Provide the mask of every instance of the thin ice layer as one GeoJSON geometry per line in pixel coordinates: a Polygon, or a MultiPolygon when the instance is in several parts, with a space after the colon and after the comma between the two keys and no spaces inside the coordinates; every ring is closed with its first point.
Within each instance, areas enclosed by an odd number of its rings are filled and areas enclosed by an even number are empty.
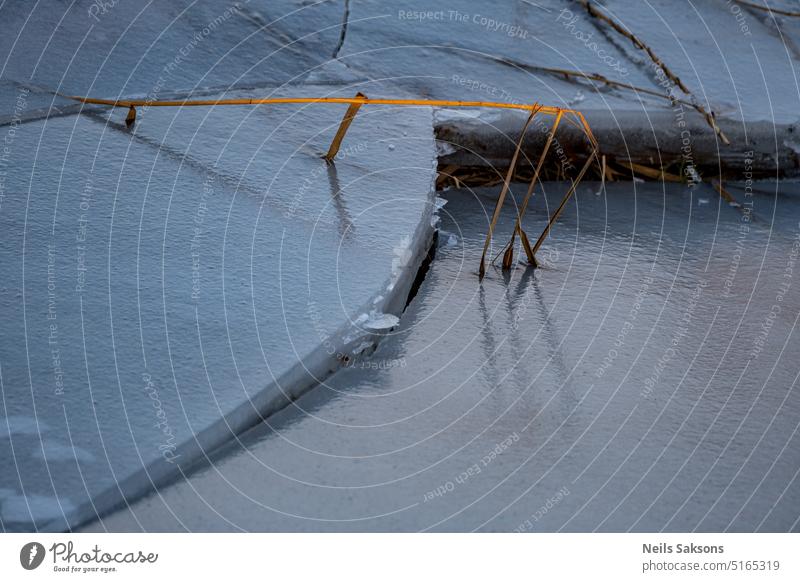
{"type": "Polygon", "coordinates": [[[5,327],[0,348],[3,399],[0,411],[0,518],[5,529],[65,528],[119,503],[191,461],[202,449],[218,445],[248,422],[335,368],[350,349],[371,340],[374,330],[359,323],[363,313],[370,322],[382,313],[399,313],[431,229],[435,159],[430,109],[365,107],[351,127],[335,166],[321,159],[341,119],[345,105],[143,110],[132,133],[121,122],[125,113],[75,116],[19,125],[0,213],[0,261],[4,266],[0,312],[5,327]]]}
{"type": "MultiPolygon", "coordinates": [[[[624,0],[604,0],[605,12],[639,37],[683,82],[700,104],[720,115],[736,121],[764,120],[775,123],[797,122],[797,104],[800,93],[794,58],[788,41],[776,33],[772,22],[766,15],[743,7],[734,2],[692,2],[688,0],[657,0],[639,4],[632,10],[631,3],[624,0]]],[[[652,63],[642,51],[637,51],[628,40],[618,35],[619,41],[632,58],[640,61],[642,70],[653,71],[652,63]]],[[[608,29],[608,24],[597,22],[598,29],[608,29]]],[[[675,95],[684,96],[679,88],[675,95]]]]}
{"type": "Polygon", "coordinates": [[[497,4],[490,7],[466,0],[437,5],[415,0],[408,0],[390,5],[369,0],[352,4],[346,39],[340,54],[340,61],[375,78],[382,77],[415,92],[437,97],[495,101],[540,102],[562,107],[589,106],[583,101],[588,97],[592,106],[603,109],[640,109],[639,99],[611,92],[596,93],[561,76],[544,72],[542,68],[561,69],[600,74],[610,79],[656,89],[654,85],[643,72],[632,66],[625,54],[597,31],[588,17],[576,8],[575,4],[559,0],[497,4]]]}

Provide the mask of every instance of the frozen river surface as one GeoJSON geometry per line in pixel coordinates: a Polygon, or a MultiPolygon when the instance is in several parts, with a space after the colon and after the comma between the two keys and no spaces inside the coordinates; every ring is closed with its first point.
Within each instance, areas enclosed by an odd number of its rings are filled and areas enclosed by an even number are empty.
{"type": "MultiPolygon", "coordinates": [[[[658,184],[610,185],[605,197],[591,184],[584,186],[541,254],[546,266],[536,271],[519,268],[506,277],[493,268],[480,286],[475,271],[494,191],[447,191],[436,257],[420,290],[395,331],[371,357],[361,359],[234,442],[189,477],[91,526],[94,530],[428,530],[797,531],[800,517],[800,395],[797,388],[800,352],[796,326],[800,309],[797,262],[800,245],[800,199],[796,188],[783,190],[777,204],[773,185],[751,193],[730,187],[741,202],[752,202],[752,212],[727,206],[709,189],[663,188],[658,184]]],[[[527,222],[529,234],[541,230],[546,199],[540,196],[527,222]]],[[[497,229],[509,233],[513,211],[509,205],[497,229]]],[[[549,183],[547,201],[556,202],[561,186],[549,183]]]]}
{"type": "MultiPolygon", "coordinates": [[[[335,168],[321,161],[344,107],[141,108],[134,130],[124,128],[124,111],[80,106],[62,94],[148,98],[355,95],[531,102],[578,108],[624,153],[668,155],[683,113],[674,110],[651,59],[573,1],[546,0],[499,3],[350,0],[176,0],[165,3],[4,3],[0,9],[0,136],[4,147],[0,161],[0,530],[74,527],[128,501],[134,508],[91,526],[118,529],[690,529],[798,529],[796,366],[798,188],[734,193],[754,207],[752,218],[704,190],[615,185],[605,197],[585,189],[543,251],[544,269],[491,274],[481,287],[473,274],[492,193],[450,192],[436,261],[399,326],[373,355],[374,339],[396,323],[432,230],[436,154],[454,153],[446,143],[436,149],[431,124],[478,137],[476,155],[500,162],[524,120],[488,111],[453,112],[362,108],[335,168]],[[199,469],[196,460],[319,381],[346,359],[350,367],[215,455],[213,464],[199,469]],[[190,468],[193,476],[137,504],[140,494],[190,468]],[[648,133],[658,137],[659,151],[648,151],[648,133]]],[[[701,106],[743,139],[721,150],[702,118],[689,111],[696,155],[742,163],[739,148],[754,147],[756,165],[800,167],[796,152],[798,23],[727,3],[606,0],[602,11],[630,27],[683,81],[680,97],[701,106]]],[[[542,227],[544,198],[538,198],[528,232],[542,227]]]]}
{"type": "MultiPolygon", "coordinates": [[[[0,212],[0,262],[3,270],[0,304],[3,331],[0,346],[0,522],[5,529],[65,529],[140,494],[255,421],[335,369],[344,354],[365,350],[386,322],[400,313],[432,232],[435,161],[430,109],[371,109],[360,114],[335,165],[322,160],[343,113],[343,106],[152,109],[142,112],[132,132],[121,123],[123,112],[62,117],[18,126],[0,212]],[[396,189],[386,195],[387,175],[398,181],[396,189]]],[[[331,86],[308,91],[332,92],[331,86]]]]}

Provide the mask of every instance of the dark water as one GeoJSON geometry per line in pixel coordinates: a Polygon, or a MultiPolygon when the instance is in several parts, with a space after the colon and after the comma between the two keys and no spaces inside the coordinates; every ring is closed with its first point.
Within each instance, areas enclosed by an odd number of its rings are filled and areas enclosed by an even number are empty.
{"type": "MultiPolygon", "coordinates": [[[[585,185],[540,253],[541,270],[519,268],[507,275],[493,268],[480,286],[475,275],[493,192],[447,191],[436,260],[396,331],[369,359],[360,360],[235,442],[194,475],[91,527],[96,529],[403,530],[628,531],[798,531],[800,515],[800,396],[795,385],[800,371],[798,252],[800,248],[800,199],[797,186],[759,185],[757,191],[729,188],[747,207],[731,208],[704,186],[690,191],[656,184],[611,184],[606,195],[597,195],[598,185],[585,185]]],[[[546,198],[539,196],[524,225],[532,237],[541,232],[546,198]]],[[[512,228],[510,205],[497,226],[500,239],[512,228]]],[[[547,197],[551,209],[562,189],[551,183],[547,197]]]]}

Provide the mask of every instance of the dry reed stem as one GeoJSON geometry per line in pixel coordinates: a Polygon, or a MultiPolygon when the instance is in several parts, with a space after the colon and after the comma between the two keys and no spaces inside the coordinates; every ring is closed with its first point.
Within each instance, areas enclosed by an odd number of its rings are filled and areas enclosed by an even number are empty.
{"type": "Polygon", "coordinates": [[[576,178],[562,200],[559,206],[550,218],[544,230],[534,245],[532,250],[534,255],[539,249],[551,230],[553,225],[559,217],[567,203],[574,193],[593,160],[597,158],[598,150],[593,148],[593,150],[576,178]]]}
{"type": "Polygon", "coordinates": [[[792,17],[800,17],[800,12],[788,11],[777,9],[767,6],[761,6],[747,1],[739,0],[734,0],[737,4],[751,8],[780,15],[792,17]]]}
{"type": "Polygon", "coordinates": [[[127,114],[125,122],[127,127],[131,127],[135,122],[136,118],[136,110],[134,106],[130,106],[130,107],[127,114]]]}
{"type": "Polygon", "coordinates": [[[618,160],[617,163],[635,172],[637,172],[654,180],[681,183],[686,181],[681,176],[667,172],[662,169],[660,170],[628,161],[618,160]]]}
{"type": "MultiPolygon", "coordinates": [[[[584,175],[599,149],[597,142],[583,114],[576,110],[533,104],[523,104],[499,102],[441,100],[425,99],[370,99],[359,93],[354,98],[327,97],[242,99],[183,100],[158,101],[131,99],[115,100],[63,95],[61,96],[83,103],[129,108],[128,119],[135,118],[135,106],[185,107],[193,106],[338,103],[350,105],[325,158],[330,162],[337,153],[346,132],[360,106],[367,104],[410,106],[482,107],[525,110],[530,112],[521,132],[497,202],[495,206],[483,250],[479,271],[480,280],[484,278],[486,256],[501,209],[510,186],[528,127],[535,116],[540,113],[557,117],[548,140],[548,147],[561,120],[565,118],[572,124],[582,130],[592,146],[592,151],[586,163],[535,245],[532,249],[528,238],[519,224],[519,215],[514,232],[519,234],[530,262],[535,265],[535,253],[584,175]]],[[[535,186],[546,151],[541,158],[532,182],[535,186]]],[[[452,176],[458,186],[458,178],[452,176]]],[[[525,205],[531,193],[529,189],[525,205]]]]}
{"type": "Polygon", "coordinates": [[[696,107],[694,103],[675,97],[668,96],[656,90],[637,86],[632,84],[614,80],[597,73],[588,73],[567,69],[546,67],[522,63],[506,57],[499,58],[478,53],[473,56],[485,59],[511,67],[534,72],[539,72],[564,77],[568,80],[573,77],[599,82],[605,85],[617,88],[624,89],[653,96],[662,99],[683,104],[693,108],[696,107]]]}
{"type": "Polygon", "coordinates": [[[606,156],[602,154],[601,161],[601,188],[599,193],[605,193],[606,172],[607,168],[606,163],[606,156]]]}
{"type": "MultiPolygon", "coordinates": [[[[362,105],[361,103],[351,103],[348,108],[342,120],[335,136],[331,143],[328,151],[324,158],[328,163],[332,163],[340,148],[343,139],[356,114],[362,105]]],[[[356,95],[357,98],[366,98],[366,96],[359,91],[356,95]]]]}
{"type": "Polygon", "coordinates": [[[448,165],[438,171],[437,181],[436,183],[437,189],[441,190],[444,186],[446,182],[447,178],[453,179],[457,185],[459,182],[458,178],[453,174],[459,167],[455,165],[448,165]]]}
{"type": "Polygon", "coordinates": [[[485,241],[479,268],[479,280],[483,279],[485,275],[485,264],[486,254],[490,245],[494,229],[500,214],[514,171],[525,136],[528,127],[535,116],[538,110],[532,109],[530,114],[527,119],[520,134],[505,180],[494,209],[485,241]]]}
{"type": "Polygon", "coordinates": [[[428,99],[399,99],[356,97],[315,97],[228,99],[189,99],[157,101],[146,99],[106,99],[67,95],[56,92],[56,95],[82,103],[122,107],[140,106],[155,107],[180,107],[203,106],[306,104],[343,104],[417,106],[447,107],[491,108],[509,109],[540,112],[545,114],[554,115],[561,111],[568,112],[573,110],[537,104],[526,104],[502,102],[428,99]]]}
{"type": "Polygon", "coordinates": [[[607,165],[606,155],[602,155],[602,170],[601,177],[603,189],[605,186],[605,182],[607,181],[611,182],[614,181],[613,171],[607,165]]]}
{"type": "Polygon", "coordinates": [[[713,180],[711,182],[713,187],[724,200],[734,207],[739,208],[742,207],[727,190],[723,186],[721,181],[713,180]]]}
{"type": "Polygon", "coordinates": [[[533,193],[536,184],[539,180],[540,172],[557,130],[563,116],[560,112],[555,118],[554,122],[536,166],[526,194],[518,211],[515,227],[510,240],[508,244],[508,248],[504,256],[503,265],[506,269],[510,268],[513,260],[513,249],[515,241],[515,234],[519,232],[523,247],[530,263],[535,266],[535,256],[527,240],[528,240],[521,226],[521,222],[533,193]]]}

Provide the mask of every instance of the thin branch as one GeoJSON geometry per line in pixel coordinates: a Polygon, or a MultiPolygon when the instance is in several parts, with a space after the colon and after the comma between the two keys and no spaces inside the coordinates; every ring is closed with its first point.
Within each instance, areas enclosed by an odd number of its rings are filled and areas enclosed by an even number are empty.
{"type": "Polygon", "coordinates": [[[741,0],[732,0],[737,4],[758,10],[780,15],[784,16],[795,17],[800,17],[800,12],[788,11],[772,8],[768,6],[761,6],[747,1],[741,0]]]}
{"type": "MultiPolygon", "coordinates": [[[[638,48],[646,53],[654,64],[662,71],[667,78],[680,88],[683,93],[694,98],[691,92],[680,79],[655,53],[652,49],[635,35],[613,19],[596,8],[593,3],[588,0],[577,0],[586,9],[590,16],[594,17],[607,23],[617,32],[630,40],[638,48]]],[[[696,102],[690,105],[697,110],[705,119],[708,124],[720,138],[725,145],[729,145],[730,141],[716,124],[713,112],[708,112],[703,106],[696,102]]]]}

